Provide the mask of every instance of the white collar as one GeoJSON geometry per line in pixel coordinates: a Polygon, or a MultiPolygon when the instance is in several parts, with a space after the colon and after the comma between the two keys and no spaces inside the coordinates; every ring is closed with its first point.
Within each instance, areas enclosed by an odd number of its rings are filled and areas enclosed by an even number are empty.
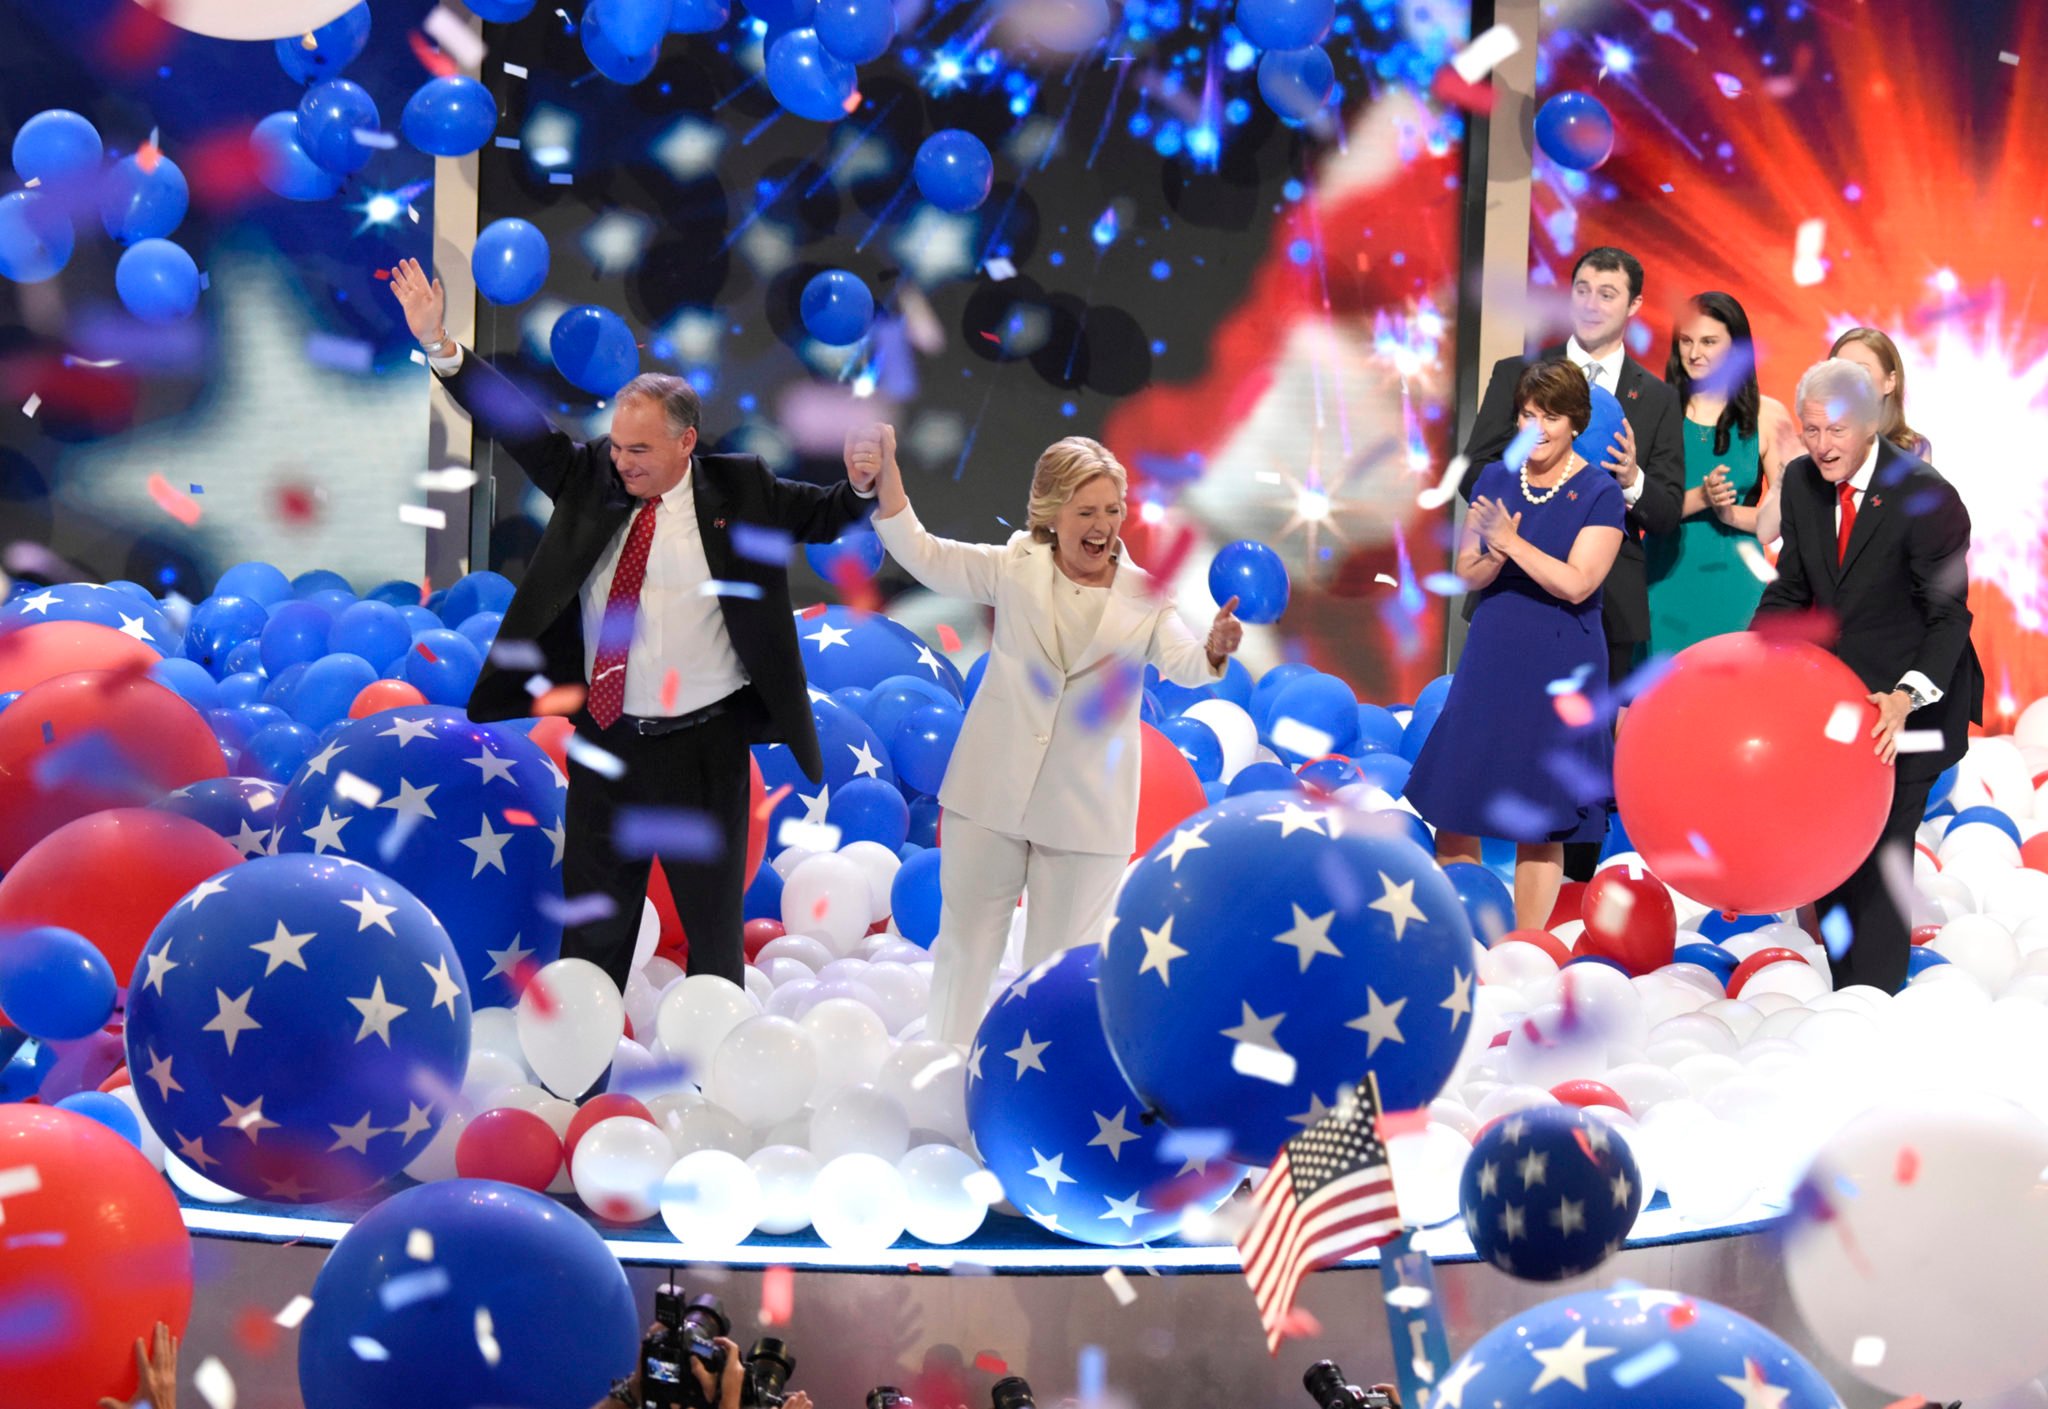
{"type": "Polygon", "coordinates": [[[694,505],[691,485],[694,473],[694,456],[691,465],[673,488],[659,496],[662,505],[674,511],[693,510],[694,505]]]}
{"type": "Polygon", "coordinates": [[[1847,482],[1855,492],[1859,499],[1867,492],[1874,473],[1874,468],[1882,438],[1877,436],[1872,442],[1871,447],[1860,467],[1847,482]]]}
{"type": "Polygon", "coordinates": [[[1604,357],[1594,358],[1573,335],[1566,344],[1565,355],[1573,365],[1582,368],[1590,361],[1600,368],[1602,375],[1600,383],[1611,394],[1616,393],[1621,372],[1626,360],[1626,343],[1618,343],[1610,353],[1604,357]]]}

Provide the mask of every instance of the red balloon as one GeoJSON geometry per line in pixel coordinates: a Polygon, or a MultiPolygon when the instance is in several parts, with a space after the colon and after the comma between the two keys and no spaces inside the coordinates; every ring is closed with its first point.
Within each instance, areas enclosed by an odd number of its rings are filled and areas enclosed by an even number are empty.
{"type": "Polygon", "coordinates": [[[617,1117],[634,1117],[652,1122],[653,1118],[646,1106],[635,1098],[621,1093],[607,1093],[595,1097],[584,1103],[572,1119],[563,1140],[565,1163],[571,1163],[584,1134],[602,1120],[617,1117]]]}
{"type": "Polygon", "coordinates": [[[1614,959],[1634,977],[1649,973],[1671,962],[1675,945],[1676,921],[1675,908],[1666,887],[1651,873],[1631,877],[1625,867],[1617,866],[1598,871],[1581,898],[1585,929],[1574,952],[1614,959]]]}
{"type": "Polygon", "coordinates": [[[1626,711],[1616,747],[1615,784],[1623,824],[1646,864],[1680,891],[1712,907],[1748,914],[1786,910],[1811,901],[1844,881],[1872,853],[1890,808],[1896,771],[1878,760],[1868,736],[1875,714],[1863,685],[1844,663],[1813,644],[1736,632],[1711,638],[1679,652],[1664,675],[1626,711]],[[1785,827],[1796,828],[1798,845],[1786,845],[1785,827]]]}
{"type": "Polygon", "coordinates": [[[545,1190],[564,1163],[563,1144],[546,1120],[530,1111],[517,1108],[500,1108],[486,1111],[472,1118],[461,1131],[456,1152],[456,1166],[459,1177],[498,1180],[539,1192],[545,1190]]]}
{"type": "Polygon", "coordinates": [[[1582,1108],[1595,1107],[1606,1107],[1618,1110],[1626,1114],[1632,1114],[1625,1100],[1609,1086],[1591,1079],[1576,1079],[1561,1083],[1551,1089],[1550,1094],[1563,1104],[1582,1108]]]}
{"type": "Polygon", "coordinates": [[[171,1187],[127,1141],[100,1123],[58,1108],[12,1104],[0,1106],[0,1169],[34,1169],[40,1187],[5,1199],[6,1253],[0,1257],[0,1305],[8,1308],[15,1327],[0,1339],[0,1380],[9,1409],[75,1409],[107,1396],[126,1403],[139,1388],[133,1344],[161,1321],[182,1336],[192,1304],[192,1246],[171,1187]]]}
{"type": "Polygon", "coordinates": [[[86,671],[57,676],[29,689],[0,716],[0,869],[12,868],[35,843],[68,822],[101,810],[147,803],[182,785],[226,774],[226,763],[205,719],[175,693],[141,675],[109,671],[86,671]]]}
{"type": "Polygon", "coordinates": [[[1927,924],[1915,927],[1911,932],[1911,944],[1915,946],[1925,945],[1939,936],[1942,927],[1937,924],[1927,924]]]}
{"type": "Polygon", "coordinates": [[[133,1085],[130,1074],[125,1064],[116,1069],[100,1082],[97,1089],[103,1093],[110,1093],[115,1090],[133,1085]]]}
{"type": "Polygon", "coordinates": [[[761,949],[774,940],[787,934],[781,921],[767,918],[759,918],[745,922],[743,929],[743,944],[746,961],[750,963],[755,961],[761,949]]]}
{"type": "Polygon", "coordinates": [[[0,928],[57,925],[85,935],[107,958],[119,983],[126,986],[156,925],[182,896],[204,879],[243,862],[243,854],[227,840],[192,818],[157,809],[130,807],[97,812],[61,826],[31,847],[0,881],[0,928]]]}
{"type": "Polygon", "coordinates": [[[765,807],[766,788],[758,761],[750,752],[750,791],[746,862],[743,885],[750,885],[757,874],[765,856],[768,840],[769,810],[765,807]]]}
{"type": "Polygon", "coordinates": [[[1501,936],[1492,947],[1497,948],[1501,945],[1516,942],[1533,945],[1547,954],[1561,967],[1571,959],[1573,953],[1563,942],[1547,930],[1516,929],[1501,936]]]}
{"type": "MultiPolygon", "coordinates": [[[[658,858],[651,871],[647,896],[654,904],[661,925],[655,953],[687,968],[688,940],[676,908],[672,887],[658,858]]],[[[765,857],[768,839],[768,809],[765,805],[766,789],[758,762],[750,756],[750,795],[745,877],[742,885],[750,885],[765,857]]],[[[534,737],[538,740],[546,723],[534,731],[534,737]]]]}
{"type": "Polygon", "coordinates": [[[0,635],[0,693],[28,689],[56,676],[90,670],[145,671],[162,658],[153,648],[119,630],[95,623],[79,621],[50,621],[31,624],[0,635]]]}
{"type": "Polygon", "coordinates": [[[1582,902],[1588,883],[1575,880],[1567,880],[1562,883],[1552,911],[1545,924],[1545,930],[1553,930],[1561,925],[1582,919],[1582,902]]]}
{"type": "Polygon", "coordinates": [[[348,711],[348,719],[359,719],[391,709],[428,703],[426,697],[414,686],[407,682],[393,679],[379,679],[364,687],[353,700],[348,711]]]}
{"type": "Polygon", "coordinates": [[[1185,819],[1209,805],[1207,796],[1190,763],[1165,736],[1152,726],[1141,722],[1140,799],[1133,859],[1142,854],[1185,819]]]}
{"type": "Polygon", "coordinates": [[[1770,947],[1755,952],[1739,964],[1727,983],[1726,992],[1729,998],[1739,998],[1748,980],[1760,970],[1770,965],[1782,962],[1809,963],[1804,955],[1785,947],[1770,947]]]}
{"type": "Polygon", "coordinates": [[[2048,872],[2048,832],[2038,833],[2023,842],[2020,849],[2022,866],[2038,871],[2048,872]]]}
{"type": "Polygon", "coordinates": [[[570,720],[563,716],[550,715],[541,717],[529,734],[529,738],[543,749],[564,774],[568,772],[567,744],[574,731],[570,720]]]}

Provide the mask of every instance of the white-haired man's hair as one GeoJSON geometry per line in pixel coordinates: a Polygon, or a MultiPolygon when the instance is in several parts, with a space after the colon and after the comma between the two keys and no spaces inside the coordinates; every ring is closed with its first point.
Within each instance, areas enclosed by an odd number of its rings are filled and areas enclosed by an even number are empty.
{"type": "Polygon", "coordinates": [[[1795,413],[1803,416],[1805,407],[1816,402],[1824,406],[1830,419],[1841,419],[1854,424],[1875,426],[1881,422],[1884,403],[1865,367],[1846,358],[1834,357],[1812,365],[1798,380],[1795,395],[1795,413]]]}

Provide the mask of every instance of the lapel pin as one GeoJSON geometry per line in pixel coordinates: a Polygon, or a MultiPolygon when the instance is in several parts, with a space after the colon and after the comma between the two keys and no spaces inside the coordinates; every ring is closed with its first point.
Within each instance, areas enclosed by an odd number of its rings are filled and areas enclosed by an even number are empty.
{"type": "Polygon", "coordinates": [[[1881,507],[1883,502],[1881,496],[1873,495],[1870,500],[1871,507],[1881,507]]]}
{"type": "Polygon", "coordinates": [[[1576,491],[1568,491],[1567,496],[1569,501],[1575,501],[1578,496],[1577,495],[1576,491]]]}
{"type": "Polygon", "coordinates": [[[1635,388],[1631,388],[1626,394],[1627,399],[1633,400],[1638,399],[1639,393],[1639,389],[1635,388]]]}
{"type": "Polygon", "coordinates": [[[718,529],[725,529],[727,525],[726,521],[723,517],[714,519],[714,527],[718,529]]]}

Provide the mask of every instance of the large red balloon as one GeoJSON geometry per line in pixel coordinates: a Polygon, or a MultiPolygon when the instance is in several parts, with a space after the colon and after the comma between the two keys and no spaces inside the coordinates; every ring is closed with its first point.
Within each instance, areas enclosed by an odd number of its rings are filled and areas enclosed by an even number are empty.
{"type": "Polygon", "coordinates": [[[2036,871],[2048,872],[2048,832],[2041,832],[2027,839],[2021,846],[2021,861],[2023,866],[2036,871]]]}
{"type": "Polygon", "coordinates": [[[499,1108],[485,1111],[470,1119],[460,1134],[455,1156],[458,1177],[499,1180],[539,1192],[545,1190],[564,1164],[563,1144],[547,1121],[532,1112],[521,1108],[499,1108]]]}
{"type": "Polygon", "coordinates": [[[1165,736],[1149,724],[1141,723],[1140,793],[1134,857],[1142,855],[1180,823],[1209,804],[1207,796],[1191,764],[1165,736]]]}
{"type": "Polygon", "coordinates": [[[0,693],[28,689],[55,676],[88,670],[145,671],[162,657],[149,646],[119,630],[95,623],[69,620],[36,623],[0,634],[0,693]]]}
{"type": "Polygon", "coordinates": [[[126,985],[155,927],[181,896],[204,879],[241,862],[244,856],[232,843],[192,818],[152,808],[117,808],[69,821],[32,846],[0,881],[0,931],[12,926],[57,925],[83,934],[106,956],[119,983],[126,985]]]}
{"type": "Polygon", "coordinates": [[[8,1194],[4,1203],[6,1252],[0,1256],[0,1304],[12,1329],[0,1338],[0,1397],[10,1409],[76,1409],[108,1396],[126,1403],[139,1387],[133,1343],[151,1335],[159,1320],[181,1335],[189,1317],[193,1288],[192,1248],[171,1188],[134,1147],[106,1126],[65,1110],[11,1103],[0,1107],[0,1170],[33,1171],[37,1188],[8,1194]]]}
{"type": "Polygon", "coordinates": [[[1608,958],[1620,963],[1632,976],[1642,976],[1671,962],[1675,947],[1676,911],[1667,889],[1654,875],[1631,876],[1624,867],[1616,866],[1599,871],[1584,891],[1580,908],[1585,927],[1574,952],[1608,958]]]}
{"type": "Polygon", "coordinates": [[[1616,747],[1615,783],[1623,825],[1646,864],[1678,890],[1712,907],[1746,914],[1785,910],[1810,902],[1845,880],[1872,852],[1891,806],[1895,770],[1878,759],[1868,734],[1876,716],[1860,680],[1835,657],[1809,643],[1736,633],[1710,638],[1677,654],[1667,673],[1627,710],[1616,747]]]}
{"type": "Polygon", "coordinates": [[[540,718],[527,736],[542,748],[565,775],[568,771],[567,744],[574,731],[571,721],[566,716],[548,715],[540,718]]]}
{"type": "Polygon", "coordinates": [[[85,671],[57,676],[31,688],[0,715],[0,869],[11,868],[32,845],[68,822],[101,810],[149,803],[176,787],[226,774],[226,765],[207,720],[175,693],[141,675],[111,671],[85,671]]]}
{"type": "Polygon", "coordinates": [[[348,719],[361,719],[384,711],[401,707],[428,704],[425,695],[408,682],[392,679],[379,679],[364,687],[352,701],[348,711],[348,719]]]}

